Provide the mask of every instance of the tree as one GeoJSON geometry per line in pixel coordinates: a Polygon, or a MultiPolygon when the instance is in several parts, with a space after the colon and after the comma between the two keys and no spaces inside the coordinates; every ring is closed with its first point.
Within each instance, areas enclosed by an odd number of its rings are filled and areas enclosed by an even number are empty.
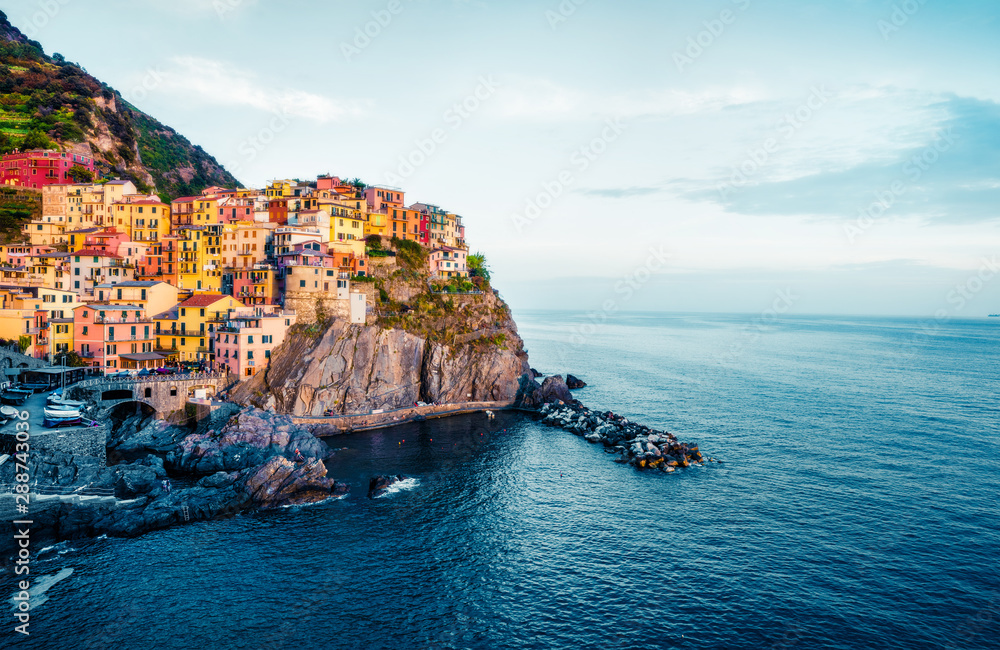
{"type": "Polygon", "coordinates": [[[32,340],[30,336],[26,335],[21,335],[18,340],[18,347],[21,354],[25,354],[25,353],[31,345],[32,340]]]}
{"type": "Polygon", "coordinates": [[[54,62],[58,65],[62,66],[66,62],[64,56],[60,53],[53,53],[52,58],[54,62]]]}
{"type": "Polygon", "coordinates": [[[370,249],[375,250],[382,250],[382,245],[381,236],[376,234],[371,234],[366,239],[366,244],[370,249]]]}
{"type": "Polygon", "coordinates": [[[76,351],[70,351],[65,353],[61,353],[54,356],[54,359],[58,361],[63,365],[69,367],[85,367],[89,364],[80,357],[76,351]]]}
{"type": "Polygon", "coordinates": [[[467,257],[467,265],[470,276],[483,278],[486,282],[490,282],[491,278],[491,273],[487,265],[485,254],[478,252],[467,257]]]}
{"type": "Polygon", "coordinates": [[[25,137],[21,144],[22,150],[41,149],[48,149],[52,147],[52,143],[46,134],[39,130],[31,130],[25,137]]]}
{"type": "Polygon", "coordinates": [[[67,175],[71,177],[76,183],[89,183],[93,181],[94,177],[94,173],[84,167],[77,165],[75,165],[67,171],[67,175]]]}
{"type": "Polygon", "coordinates": [[[4,132],[0,131],[0,154],[6,154],[11,152],[14,148],[14,144],[12,139],[4,132]]]}

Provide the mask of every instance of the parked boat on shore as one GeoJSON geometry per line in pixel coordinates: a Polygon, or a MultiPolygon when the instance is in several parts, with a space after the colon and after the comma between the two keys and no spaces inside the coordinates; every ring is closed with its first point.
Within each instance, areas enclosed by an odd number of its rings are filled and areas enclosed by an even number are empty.
{"type": "Polygon", "coordinates": [[[8,405],[21,405],[33,394],[32,390],[23,388],[11,387],[4,391],[0,396],[0,401],[8,405]]]}

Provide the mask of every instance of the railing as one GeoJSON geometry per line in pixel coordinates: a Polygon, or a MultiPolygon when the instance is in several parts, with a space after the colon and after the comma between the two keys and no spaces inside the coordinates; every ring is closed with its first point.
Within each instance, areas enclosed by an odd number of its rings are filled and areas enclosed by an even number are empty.
{"type": "Polygon", "coordinates": [[[227,377],[227,373],[194,372],[196,373],[181,373],[166,375],[133,376],[120,378],[104,377],[84,380],[74,384],[72,388],[80,388],[99,387],[111,384],[118,384],[133,383],[137,384],[150,383],[201,381],[224,381],[227,377]]]}

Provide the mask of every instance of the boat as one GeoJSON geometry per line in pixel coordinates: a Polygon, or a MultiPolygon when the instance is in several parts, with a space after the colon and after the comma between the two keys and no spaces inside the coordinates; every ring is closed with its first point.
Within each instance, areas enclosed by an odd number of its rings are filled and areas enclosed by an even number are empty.
{"type": "Polygon", "coordinates": [[[4,405],[0,407],[0,421],[6,422],[17,418],[19,413],[18,409],[12,406],[4,405]]]}
{"type": "Polygon", "coordinates": [[[78,409],[86,405],[84,402],[62,399],[59,393],[54,393],[47,398],[47,406],[65,406],[78,409]]]}
{"type": "Polygon", "coordinates": [[[55,408],[47,407],[42,410],[46,419],[46,420],[69,419],[75,419],[79,420],[81,416],[80,410],[75,408],[65,407],[67,408],[55,408]]]}
{"type": "Polygon", "coordinates": [[[62,426],[80,425],[82,420],[78,412],[75,417],[49,417],[47,414],[43,422],[43,426],[50,428],[54,428],[62,426]]]}
{"type": "Polygon", "coordinates": [[[22,405],[33,393],[33,391],[28,389],[14,388],[9,388],[0,395],[0,399],[4,404],[13,405],[22,405]]]}
{"type": "Polygon", "coordinates": [[[987,316],[989,317],[992,318],[1000,318],[1000,314],[991,314],[987,316]]]}

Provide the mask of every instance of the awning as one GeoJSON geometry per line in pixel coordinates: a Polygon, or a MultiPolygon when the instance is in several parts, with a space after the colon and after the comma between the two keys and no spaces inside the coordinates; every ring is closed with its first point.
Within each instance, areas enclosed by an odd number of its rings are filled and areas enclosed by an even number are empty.
{"type": "Polygon", "coordinates": [[[9,376],[19,376],[24,369],[18,368],[4,368],[4,375],[9,376]]]}
{"type": "Polygon", "coordinates": [[[120,354],[119,357],[126,360],[139,362],[140,361],[160,361],[166,358],[167,356],[156,353],[139,353],[133,354],[130,353],[126,354],[120,354]]]}

